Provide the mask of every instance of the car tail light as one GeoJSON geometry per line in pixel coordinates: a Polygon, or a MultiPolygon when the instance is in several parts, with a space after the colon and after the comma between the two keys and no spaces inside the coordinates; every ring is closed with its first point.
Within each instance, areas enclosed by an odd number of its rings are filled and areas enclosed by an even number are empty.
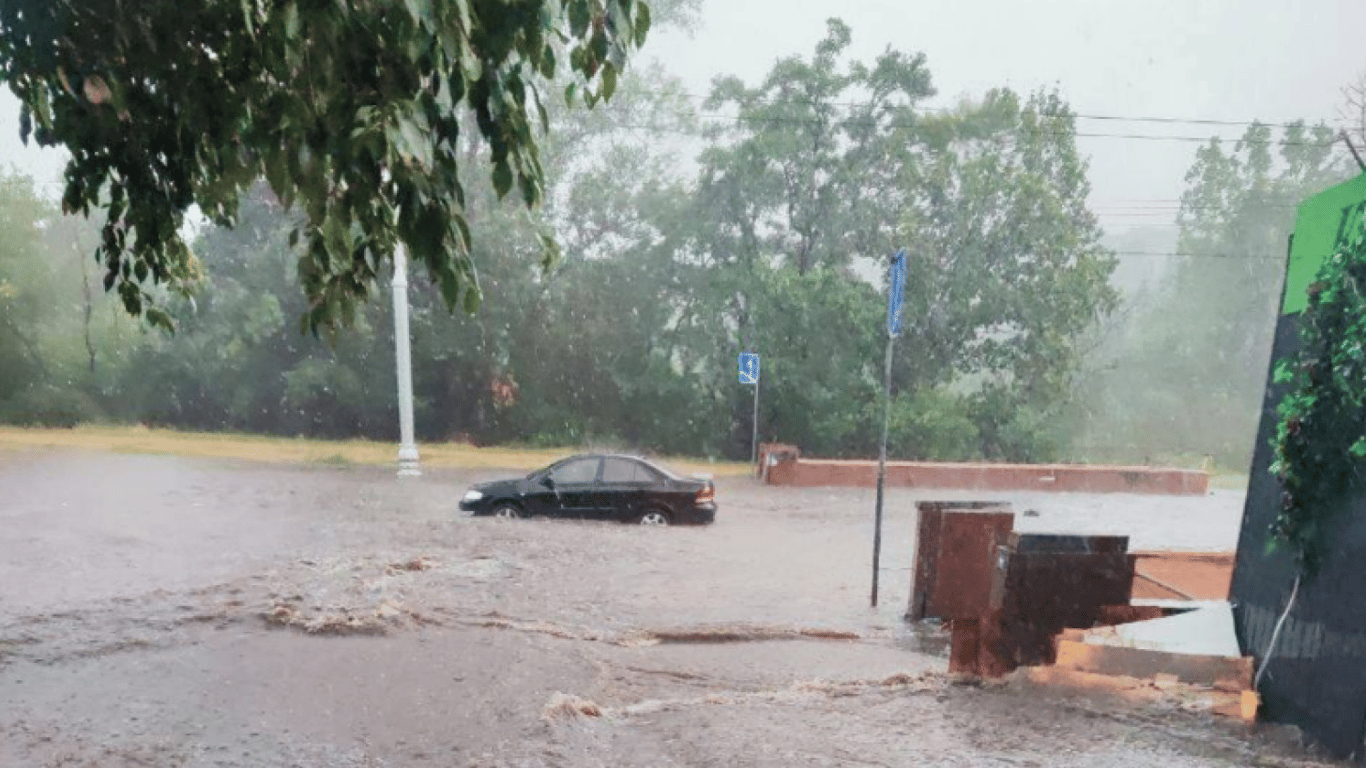
{"type": "Polygon", "coordinates": [[[714,487],[712,483],[708,482],[704,487],[697,492],[695,500],[699,502],[708,501],[714,499],[714,487]]]}

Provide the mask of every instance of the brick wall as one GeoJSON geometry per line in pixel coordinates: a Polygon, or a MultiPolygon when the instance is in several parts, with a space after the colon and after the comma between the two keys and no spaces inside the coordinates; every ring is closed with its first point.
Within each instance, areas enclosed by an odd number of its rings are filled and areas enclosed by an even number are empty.
{"type": "MultiPolygon", "coordinates": [[[[1173,495],[1202,495],[1208,492],[1209,476],[1205,471],[1158,468],[1075,465],[1036,465],[969,463],[889,462],[887,468],[887,486],[990,491],[1042,491],[1108,493],[1139,493],[1173,495]]],[[[876,485],[877,463],[873,461],[814,460],[774,451],[775,462],[764,462],[767,473],[766,482],[771,485],[870,487],[876,485]]]]}

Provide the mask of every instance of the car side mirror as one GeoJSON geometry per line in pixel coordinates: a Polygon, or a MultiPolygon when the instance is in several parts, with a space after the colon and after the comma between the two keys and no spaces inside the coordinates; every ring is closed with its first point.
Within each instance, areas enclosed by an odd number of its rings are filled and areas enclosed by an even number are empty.
{"type": "Polygon", "coordinates": [[[540,482],[542,485],[548,488],[554,488],[554,482],[550,475],[546,475],[541,477],[540,482]]]}

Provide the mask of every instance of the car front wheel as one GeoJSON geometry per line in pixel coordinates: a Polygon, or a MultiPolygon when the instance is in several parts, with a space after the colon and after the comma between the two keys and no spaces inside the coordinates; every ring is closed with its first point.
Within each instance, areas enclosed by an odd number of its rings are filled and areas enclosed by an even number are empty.
{"type": "Polygon", "coordinates": [[[644,512],[638,518],[638,524],[645,526],[666,526],[670,525],[670,519],[668,514],[662,510],[655,509],[644,512]]]}
{"type": "Polygon", "coordinates": [[[522,517],[521,510],[514,505],[510,504],[501,504],[495,508],[491,514],[494,518],[509,519],[516,519],[522,517]]]}

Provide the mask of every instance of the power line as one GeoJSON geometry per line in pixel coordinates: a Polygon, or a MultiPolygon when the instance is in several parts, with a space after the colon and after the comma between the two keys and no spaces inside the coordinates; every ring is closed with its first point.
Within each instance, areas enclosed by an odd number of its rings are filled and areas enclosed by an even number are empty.
{"type": "MultiPolygon", "coordinates": [[[[1130,210],[1195,210],[1221,209],[1225,207],[1217,204],[1198,204],[1184,205],[1180,203],[1160,204],[1105,205],[1097,205],[1096,208],[1104,208],[1130,210]]],[[[1239,206],[1255,208],[1290,209],[1298,207],[1294,204],[1278,203],[1261,203],[1240,201],[1239,206]]]]}
{"type": "MultiPolygon", "coordinates": [[[[1336,136],[1326,141],[1301,141],[1271,138],[1252,140],[1241,138],[1210,136],[1170,135],[1135,133],[1113,133],[1040,129],[1017,125],[999,129],[996,135],[988,138],[1006,138],[1000,134],[1008,132],[1035,133],[1045,136],[1087,138],[1114,138],[1118,139],[1190,143],[1227,142],[1294,147],[1330,148],[1340,140],[1336,136]]],[[[721,122],[761,124],[816,125],[823,121],[802,118],[698,112],[690,114],[679,114],[680,119],[694,118],[704,121],[713,121],[711,127],[716,127],[721,122]]],[[[671,126],[616,123],[617,127],[693,136],[693,132],[671,126]]],[[[900,128],[914,128],[919,126],[912,123],[893,121],[884,124],[871,120],[843,120],[842,125],[849,126],[900,128]]]]}
{"type": "MultiPolygon", "coordinates": [[[[1302,122],[1277,123],[1255,120],[1231,120],[1208,118],[1185,118],[1161,116],[1133,116],[1087,113],[1073,113],[1066,115],[1054,115],[1038,113],[1041,118],[1058,119],[1072,118],[1099,121],[1152,123],[1157,124],[1181,124],[1238,127],[1260,126],[1284,129],[1297,127],[1312,128],[1310,124],[1302,122]]],[[[770,106],[776,106],[789,103],[857,108],[869,106],[865,103],[853,102],[821,101],[798,99],[785,102],[758,98],[757,102],[770,106]]],[[[646,91],[655,95],[680,95],[686,98],[702,101],[710,100],[710,97],[685,92],[676,94],[655,90],[646,91]]],[[[913,110],[943,114],[957,112],[957,107],[913,107],[913,110]]]]}
{"type": "MultiPolygon", "coordinates": [[[[1081,138],[1114,138],[1130,140],[1164,141],[1194,143],[1205,143],[1213,141],[1236,141],[1225,137],[1165,135],[1134,133],[1108,133],[1041,129],[1033,130],[1026,126],[1012,126],[1009,130],[1016,132],[1036,132],[1041,135],[1061,137],[1070,136],[1081,138]]],[[[737,123],[759,123],[803,125],[816,125],[821,121],[802,118],[788,118],[773,116],[731,115],[719,113],[696,113],[695,117],[706,120],[733,121],[737,123]]],[[[1268,138],[1250,141],[1255,144],[1270,145],[1327,148],[1338,142],[1336,138],[1326,141],[1297,141],[1286,139],[1268,138]]],[[[882,125],[875,121],[860,120],[856,121],[844,121],[845,125],[872,127],[882,125]]],[[[915,128],[915,124],[892,121],[885,126],[892,128],[915,128]]],[[[654,128],[647,126],[629,126],[666,132],[683,132],[676,129],[654,128]]],[[[1239,138],[1237,142],[1242,143],[1250,140],[1239,138]]]]}
{"type": "Polygon", "coordinates": [[[1279,256],[1258,254],[1223,253],[1219,252],[1174,252],[1116,250],[1110,252],[1118,256],[1185,258],[1215,258],[1260,261],[1282,261],[1287,257],[1283,255],[1279,256]]]}

